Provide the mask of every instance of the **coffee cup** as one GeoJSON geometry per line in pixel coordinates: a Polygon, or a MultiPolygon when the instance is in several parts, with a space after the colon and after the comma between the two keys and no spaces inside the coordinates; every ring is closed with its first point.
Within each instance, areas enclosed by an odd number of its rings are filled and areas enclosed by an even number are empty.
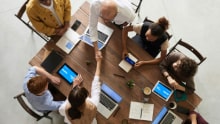
{"type": "Polygon", "coordinates": [[[151,94],[151,88],[150,87],[146,87],[143,89],[143,93],[148,96],[149,95],[151,94]]]}
{"type": "Polygon", "coordinates": [[[171,101],[169,104],[169,108],[171,109],[175,109],[177,106],[176,102],[175,101],[171,101]]]}

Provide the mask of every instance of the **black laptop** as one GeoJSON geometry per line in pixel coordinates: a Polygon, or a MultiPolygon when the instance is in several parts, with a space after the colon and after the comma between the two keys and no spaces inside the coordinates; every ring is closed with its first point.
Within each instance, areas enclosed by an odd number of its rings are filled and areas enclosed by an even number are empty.
{"type": "Polygon", "coordinates": [[[50,73],[60,64],[63,59],[59,54],[58,55],[56,51],[51,51],[51,52],[47,57],[41,64],[41,65],[46,71],[50,73]]]}

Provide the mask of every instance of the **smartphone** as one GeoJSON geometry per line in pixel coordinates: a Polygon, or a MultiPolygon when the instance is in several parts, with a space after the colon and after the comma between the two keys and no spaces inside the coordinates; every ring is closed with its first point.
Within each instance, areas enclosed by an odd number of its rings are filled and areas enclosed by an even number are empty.
{"type": "Polygon", "coordinates": [[[178,105],[176,109],[177,112],[187,115],[189,115],[190,110],[188,108],[184,107],[178,105]]]}
{"type": "Polygon", "coordinates": [[[75,31],[76,31],[81,24],[82,23],[78,20],[76,20],[72,26],[71,28],[75,31]]]}
{"type": "Polygon", "coordinates": [[[127,55],[125,58],[125,62],[126,61],[133,66],[135,65],[135,62],[128,57],[127,55]]]}

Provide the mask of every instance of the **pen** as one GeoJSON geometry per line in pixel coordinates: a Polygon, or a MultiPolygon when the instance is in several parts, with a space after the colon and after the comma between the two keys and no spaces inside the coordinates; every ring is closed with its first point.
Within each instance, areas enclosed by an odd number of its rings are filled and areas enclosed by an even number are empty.
{"type": "Polygon", "coordinates": [[[140,119],[142,118],[142,109],[141,107],[140,119]]]}
{"type": "Polygon", "coordinates": [[[121,77],[122,78],[126,78],[122,75],[116,74],[112,74],[115,76],[121,77]]]}
{"type": "Polygon", "coordinates": [[[115,117],[115,116],[118,112],[120,109],[120,107],[119,107],[115,110],[115,114],[114,112],[113,117],[115,117]]]}

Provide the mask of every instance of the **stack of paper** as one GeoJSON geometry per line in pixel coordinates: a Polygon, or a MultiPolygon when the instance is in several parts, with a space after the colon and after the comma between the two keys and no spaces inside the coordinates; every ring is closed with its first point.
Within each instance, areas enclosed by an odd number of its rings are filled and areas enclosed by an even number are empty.
{"type": "Polygon", "coordinates": [[[144,103],[131,101],[130,107],[129,118],[131,119],[144,120],[148,121],[152,121],[153,116],[154,104],[144,103]]]}

